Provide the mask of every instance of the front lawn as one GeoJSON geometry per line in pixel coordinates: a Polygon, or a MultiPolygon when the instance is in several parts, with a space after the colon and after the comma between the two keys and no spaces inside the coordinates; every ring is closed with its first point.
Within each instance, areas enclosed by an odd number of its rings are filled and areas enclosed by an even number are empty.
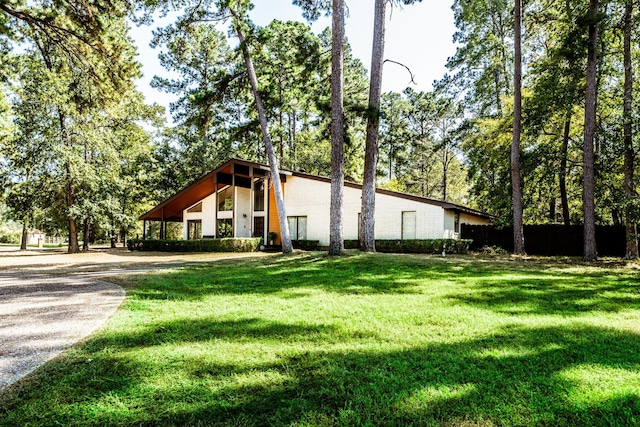
{"type": "Polygon", "coordinates": [[[355,425],[388,426],[503,426],[635,426],[640,425],[640,297],[638,270],[617,265],[584,266],[545,261],[516,261],[473,258],[375,254],[330,258],[318,253],[224,261],[127,279],[128,299],[107,327],[0,398],[0,426],[64,425],[69,426],[303,426],[355,425]]]}

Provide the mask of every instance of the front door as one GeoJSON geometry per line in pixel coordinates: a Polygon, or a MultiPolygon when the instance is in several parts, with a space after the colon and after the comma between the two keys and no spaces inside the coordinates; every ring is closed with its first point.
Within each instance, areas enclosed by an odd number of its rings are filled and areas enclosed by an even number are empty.
{"type": "Polygon", "coordinates": [[[265,218],[263,217],[256,217],[258,216],[254,217],[253,236],[256,237],[263,237],[264,239],[264,232],[265,218]]]}

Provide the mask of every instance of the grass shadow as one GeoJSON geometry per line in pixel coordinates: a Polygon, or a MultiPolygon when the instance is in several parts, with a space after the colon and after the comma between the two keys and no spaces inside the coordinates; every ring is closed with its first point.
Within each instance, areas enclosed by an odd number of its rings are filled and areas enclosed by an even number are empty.
{"type": "MultiPolygon", "coordinates": [[[[215,325],[228,342],[237,344],[244,337],[252,337],[261,345],[247,349],[254,354],[235,362],[222,362],[213,354],[198,353],[175,359],[170,358],[141,360],[122,348],[118,352],[106,351],[99,340],[90,342],[85,349],[43,369],[38,375],[52,387],[46,390],[25,384],[0,404],[0,418],[3,426],[17,426],[28,420],[34,425],[79,425],[83,426],[122,425],[220,425],[494,425],[560,425],[573,426],[636,425],[640,417],[640,388],[637,384],[620,388],[608,383],[615,372],[639,376],[640,335],[589,326],[535,328],[505,327],[492,336],[446,344],[438,343],[422,347],[383,351],[367,348],[357,350],[325,349],[320,345],[300,348],[298,344],[316,341],[317,330],[276,324],[265,325],[252,321],[215,325]],[[268,362],[258,356],[265,341],[281,340],[296,350],[270,356],[268,362]],[[601,387],[595,395],[591,391],[597,383],[601,387]]],[[[137,346],[137,339],[123,336],[115,340],[137,346]]],[[[188,329],[197,329],[202,325],[196,322],[188,329]]]]}

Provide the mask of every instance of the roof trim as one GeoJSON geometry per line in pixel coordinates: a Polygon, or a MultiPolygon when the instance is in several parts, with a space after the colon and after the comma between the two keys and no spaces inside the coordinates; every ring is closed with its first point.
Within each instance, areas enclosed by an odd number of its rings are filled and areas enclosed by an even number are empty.
{"type": "MultiPolygon", "coordinates": [[[[386,195],[433,205],[442,207],[443,209],[472,215],[484,218],[491,219],[496,218],[493,215],[464,206],[448,202],[437,200],[415,195],[404,193],[394,191],[380,188],[376,188],[376,193],[386,195]]],[[[331,178],[299,172],[294,172],[292,176],[296,176],[323,182],[331,182],[331,178]]],[[[358,184],[350,181],[345,181],[344,185],[351,188],[362,189],[362,184],[358,184]]]]}
{"type": "MultiPolygon", "coordinates": [[[[226,168],[232,164],[240,164],[265,170],[270,171],[270,166],[259,163],[236,158],[230,158],[229,160],[197,179],[179,191],[139,217],[138,220],[145,220],[172,202],[189,193],[192,189],[214,177],[216,173],[226,168]]],[[[476,216],[488,219],[495,219],[493,215],[463,206],[447,202],[404,193],[397,192],[380,188],[376,188],[376,193],[438,206],[444,209],[476,216]]],[[[301,172],[297,172],[284,169],[280,169],[280,174],[284,175],[304,178],[322,182],[331,183],[331,178],[301,172]]],[[[362,189],[362,184],[346,181],[343,186],[358,189],[362,189]]],[[[173,218],[165,218],[164,221],[182,221],[182,216],[173,218]]]]}

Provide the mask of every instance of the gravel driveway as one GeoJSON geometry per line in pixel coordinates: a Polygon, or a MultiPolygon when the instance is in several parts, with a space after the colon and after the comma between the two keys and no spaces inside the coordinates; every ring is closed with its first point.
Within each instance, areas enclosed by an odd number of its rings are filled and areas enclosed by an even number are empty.
{"type": "Polygon", "coordinates": [[[134,253],[121,249],[95,249],[87,253],[69,255],[62,250],[39,250],[19,251],[15,248],[0,247],[0,393],[9,385],[23,377],[97,329],[114,313],[125,297],[125,292],[120,286],[100,280],[100,277],[134,273],[138,274],[164,268],[173,268],[190,264],[205,263],[227,258],[265,256],[264,254],[223,254],[217,253],[195,254],[156,253],[150,252],[134,253]]]}
{"type": "Polygon", "coordinates": [[[0,390],[18,380],[98,328],[111,316],[124,299],[125,293],[121,286],[94,279],[75,277],[26,276],[13,273],[0,274],[0,390]]]}

